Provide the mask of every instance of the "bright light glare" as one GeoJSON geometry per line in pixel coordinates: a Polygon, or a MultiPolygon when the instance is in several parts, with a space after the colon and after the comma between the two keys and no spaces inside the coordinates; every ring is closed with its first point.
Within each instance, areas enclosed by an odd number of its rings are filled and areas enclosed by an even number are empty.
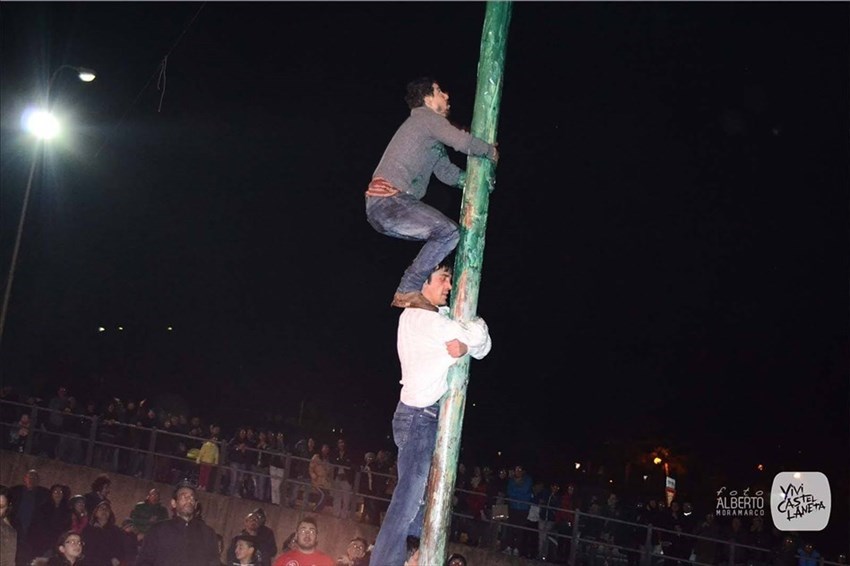
{"type": "Polygon", "coordinates": [[[79,79],[84,82],[92,82],[96,77],[94,71],[87,69],[83,69],[81,68],[78,75],[79,79]]]}
{"type": "Polygon", "coordinates": [[[25,129],[40,139],[51,139],[58,135],[60,128],[58,120],[47,111],[28,111],[24,114],[23,121],[25,129]]]}

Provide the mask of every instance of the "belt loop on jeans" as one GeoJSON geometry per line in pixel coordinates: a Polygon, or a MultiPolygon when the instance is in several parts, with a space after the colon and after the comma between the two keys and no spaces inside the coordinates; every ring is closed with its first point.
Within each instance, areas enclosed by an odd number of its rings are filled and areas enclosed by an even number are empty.
{"type": "Polygon", "coordinates": [[[434,417],[438,417],[439,407],[439,402],[431,406],[422,408],[422,410],[424,413],[434,417]]]}

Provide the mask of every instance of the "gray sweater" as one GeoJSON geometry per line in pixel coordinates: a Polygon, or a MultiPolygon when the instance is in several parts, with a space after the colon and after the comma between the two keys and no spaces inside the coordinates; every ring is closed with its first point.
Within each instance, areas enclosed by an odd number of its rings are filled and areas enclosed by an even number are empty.
{"type": "Polygon", "coordinates": [[[495,158],[495,147],[455,127],[444,117],[424,105],[411,110],[410,117],[399,127],[386,149],[373,175],[385,179],[398,189],[420,199],[425,195],[432,173],[442,182],[451,186],[460,186],[462,171],[449,160],[446,150],[447,145],[467,155],[495,158]]]}

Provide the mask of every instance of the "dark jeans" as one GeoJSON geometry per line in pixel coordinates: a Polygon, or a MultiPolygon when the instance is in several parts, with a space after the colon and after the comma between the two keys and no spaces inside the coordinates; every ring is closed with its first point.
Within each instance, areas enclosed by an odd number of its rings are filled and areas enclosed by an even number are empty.
{"type": "Polygon", "coordinates": [[[406,270],[397,288],[398,292],[420,291],[428,276],[438,264],[453,251],[459,240],[459,226],[439,211],[408,194],[403,192],[391,197],[366,197],[366,213],[368,222],[378,233],[401,239],[413,241],[426,241],[417,256],[406,270]]]}
{"type": "Polygon", "coordinates": [[[399,402],[393,418],[393,430],[394,440],[398,448],[397,468],[398,472],[398,482],[393,493],[391,501],[377,538],[370,562],[376,565],[402,565],[407,557],[406,540],[408,536],[420,537],[424,519],[424,497],[433,453],[436,441],[439,407],[439,403],[425,408],[411,407],[399,402]]]}

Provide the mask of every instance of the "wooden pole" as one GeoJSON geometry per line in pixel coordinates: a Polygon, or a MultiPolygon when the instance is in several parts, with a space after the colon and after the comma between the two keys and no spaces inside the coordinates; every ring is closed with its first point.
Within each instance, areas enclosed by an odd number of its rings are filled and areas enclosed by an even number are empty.
{"type": "MultiPolygon", "coordinates": [[[[466,356],[453,366],[448,374],[449,390],[442,399],[436,445],[432,461],[426,498],[425,520],[420,545],[420,565],[442,566],[446,559],[446,541],[451,515],[451,504],[454,488],[464,413],[470,358],[466,356]]],[[[467,177],[463,195],[460,218],[461,236],[455,259],[451,312],[455,320],[465,321],[474,318],[477,309],[490,189],[495,186],[495,164],[487,159],[470,157],[467,166],[467,177]]],[[[495,143],[502,88],[507,35],[512,7],[512,2],[489,1],[487,5],[481,43],[475,103],[471,134],[490,143],[495,143]]]]}

